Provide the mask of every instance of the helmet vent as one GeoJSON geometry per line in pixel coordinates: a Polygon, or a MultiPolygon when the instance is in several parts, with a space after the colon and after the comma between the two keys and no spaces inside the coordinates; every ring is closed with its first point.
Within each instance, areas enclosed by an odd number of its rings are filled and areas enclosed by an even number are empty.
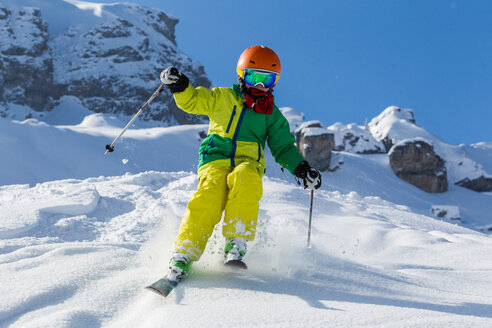
{"type": "Polygon", "coordinates": [[[275,67],[276,65],[277,64],[272,64],[272,67],[275,67]]]}
{"type": "Polygon", "coordinates": [[[250,61],[251,63],[256,64],[255,61],[251,60],[250,61]]]}

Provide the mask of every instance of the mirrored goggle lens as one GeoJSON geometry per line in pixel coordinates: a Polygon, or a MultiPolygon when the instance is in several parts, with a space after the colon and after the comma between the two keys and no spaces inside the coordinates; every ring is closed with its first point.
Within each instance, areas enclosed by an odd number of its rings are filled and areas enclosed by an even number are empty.
{"type": "Polygon", "coordinates": [[[256,70],[245,69],[244,79],[246,84],[253,87],[259,84],[262,84],[264,88],[269,88],[273,86],[274,86],[277,81],[278,74],[274,73],[262,72],[254,71],[256,70]]]}

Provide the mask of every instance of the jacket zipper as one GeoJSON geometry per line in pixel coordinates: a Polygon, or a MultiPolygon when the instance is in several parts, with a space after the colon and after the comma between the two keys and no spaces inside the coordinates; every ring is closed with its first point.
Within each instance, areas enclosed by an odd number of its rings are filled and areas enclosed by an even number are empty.
{"type": "Polygon", "coordinates": [[[233,109],[231,117],[227,127],[226,133],[229,133],[231,127],[236,111],[236,104],[233,109]]]}
{"type": "Polygon", "coordinates": [[[244,103],[239,118],[234,134],[232,141],[231,160],[231,166],[235,168],[235,155],[237,147],[237,139],[239,135],[239,131],[243,120],[243,118],[246,112],[247,107],[246,103],[244,103]]]}

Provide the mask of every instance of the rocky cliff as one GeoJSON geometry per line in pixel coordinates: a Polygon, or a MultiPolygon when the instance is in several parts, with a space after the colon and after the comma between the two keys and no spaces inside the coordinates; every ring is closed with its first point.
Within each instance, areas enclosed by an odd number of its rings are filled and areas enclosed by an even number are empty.
{"type": "MultiPolygon", "coordinates": [[[[388,153],[389,164],[397,176],[425,191],[435,193],[446,192],[449,182],[475,191],[484,192],[492,191],[492,176],[482,165],[467,155],[466,149],[461,146],[449,145],[417,124],[412,110],[391,105],[364,126],[353,124],[345,125],[341,123],[336,123],[325,129],[319,121],[314,125],[309,122],[300,124],[298,116],[295,124],[300,126],[296,132],[298,147],[309,162],[322,171],[331,169],[331,151],[364,154],[388,153]]],[[[473,146],[469,151],[477,151],[473,146]]],[[[339,164],[333,163],[333,168],[339,164]]]]}
{"type": "Polygon", "coordinates": [[[448,190],[448,185],[447,174],[444,160],[435,153],[433,145],[429,144],[426,140],[418,140],[413,140],[403,141],[393,146],[388,156],[390,165],[393,171],[398,177],[423,190],[430,193],[441,193],[448,190]]]}
{"type": "MultiPolygon", "coordinates": [[[[210,87],[211,83],[205,74],[204,67],[178,50],[175,35],[175,27],[179,20],[158,9],[151,9],[130,3],[100,4],[71,0],[19,0],[0,3],[0,116],[22,119],[27,115],[41,116],[64,102],[67,97],[79,99],[81,105],[90,111],[97,112],[132,115],[149,97],[160,83],[159,74],[164,67],[174,65],[188,76],[193,84],[210,87]]],[[[202,118],[194,118],[177,109],[169,93],[163,92],[140,117],[145,120],[158,120],[164,125],[187,124],[194,122],[202,122],[202,118]]]]}

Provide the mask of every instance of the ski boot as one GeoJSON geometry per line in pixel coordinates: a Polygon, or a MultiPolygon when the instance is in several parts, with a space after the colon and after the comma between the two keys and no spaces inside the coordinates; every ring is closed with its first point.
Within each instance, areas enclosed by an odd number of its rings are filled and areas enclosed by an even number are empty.
{"type": "Polygon", "coordinates": [[[239,268],[247,269],[246,264],[242,260],[247,251],[246,242],[243,238],[227,238],[226,241],[225,251],[224,258],[224,264],[227,266],[231,266],[239,268]]]}
{"type": "Polygon", "coordinates": [[[169,271],[166,277],[169,281],[173,281],[178,282],[182,281],[188,274],[190,270],[192,262],[186,254],[175,253],[171,259],[169,265],[169,271]]]}
{"type": "Polygon", "coordinates": [[[169,271],[167,275],[150,285],[145,288],[160,295],[166,297],[172,292],[179,282],[183,280],[187,275],[189,273],[192,262],[187,255],[183,254],[175,253],[172,258],[169,265],[169,271]]]}

